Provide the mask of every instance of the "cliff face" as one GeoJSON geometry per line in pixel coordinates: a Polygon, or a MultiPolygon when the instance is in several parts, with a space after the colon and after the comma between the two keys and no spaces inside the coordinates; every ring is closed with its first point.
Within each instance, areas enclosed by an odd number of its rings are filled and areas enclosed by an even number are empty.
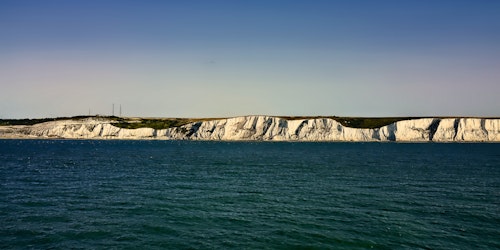
{"type": "Polygon", "coordinates": [[[126,129],[115,127],[112,120],[90,118],[78,120],[70,120],[49,122],[28,126],[22,126],[0,127],[0,138],[57,138],[80,139],[153,139],[176,140],[253,140],[276,141],[390,141],[423,142],[433,141],[438,142],[500,142],[500,119],[460,118],[430,118],[399,121],[383,127],[374,129],[361,129],[346,127],[332,119],[324,118],[316,119],[288,120],[281,118],[265,116],[246,116],[231,118],[191,123],[180,127],[157,130],[150,128],[126,129]]]}

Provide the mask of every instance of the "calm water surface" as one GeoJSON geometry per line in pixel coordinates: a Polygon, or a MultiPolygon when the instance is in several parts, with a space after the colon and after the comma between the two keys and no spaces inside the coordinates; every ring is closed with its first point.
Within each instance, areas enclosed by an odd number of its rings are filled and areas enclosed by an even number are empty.
{"type": "Polygon", "coordinates": [[[92,141],[70,140],[0,140],[0,248],[32,248],[39,249],[94,248],[241,249],[280,249],[301,248],[324,249],[500,249],[500,144],[448,144],[344,143],[194,142],[170,141],[92,141]]]}

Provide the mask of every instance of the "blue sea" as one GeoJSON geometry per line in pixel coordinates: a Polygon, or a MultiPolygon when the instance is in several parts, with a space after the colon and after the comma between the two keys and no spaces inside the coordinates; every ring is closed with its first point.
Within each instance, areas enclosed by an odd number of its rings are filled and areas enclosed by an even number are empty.
{"type": "Polygon", "coordinates": [[[9,249],[240,249],[500,249],[500,144],[374,143],[236,142],[66,140],[0,140],[0,249],[9,249]]]}

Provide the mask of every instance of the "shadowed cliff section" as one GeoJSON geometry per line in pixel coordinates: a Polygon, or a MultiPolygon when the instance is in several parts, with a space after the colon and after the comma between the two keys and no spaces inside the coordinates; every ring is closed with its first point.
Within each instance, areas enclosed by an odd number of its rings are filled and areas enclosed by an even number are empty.
{"type": "Polygon", "coordinates": [[[431,124],[428,129],[429,131],[429,140],[433,141],[434,136],[436,133],[439,126],[441,120],[439,119],[434,119],[432,123],[431,124]]]}

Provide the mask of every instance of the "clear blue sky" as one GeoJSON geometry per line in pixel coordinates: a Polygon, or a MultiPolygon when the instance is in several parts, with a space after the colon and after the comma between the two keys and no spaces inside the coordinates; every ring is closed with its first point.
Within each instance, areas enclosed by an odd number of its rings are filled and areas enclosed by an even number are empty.
{"type": "Polygon", "coordinates": [[[1,0],[0,5],[0,118],[33,118],[93,114],[110,114],[113,102],[116,108],[121,104],[124,116],[177,117],[221,117],[256,114],[279,115],[399,116],[500,116],[500,0],[461,0],[327,1],[242,0],[212,1],[180,1],[33,0],[1,0]]]}

